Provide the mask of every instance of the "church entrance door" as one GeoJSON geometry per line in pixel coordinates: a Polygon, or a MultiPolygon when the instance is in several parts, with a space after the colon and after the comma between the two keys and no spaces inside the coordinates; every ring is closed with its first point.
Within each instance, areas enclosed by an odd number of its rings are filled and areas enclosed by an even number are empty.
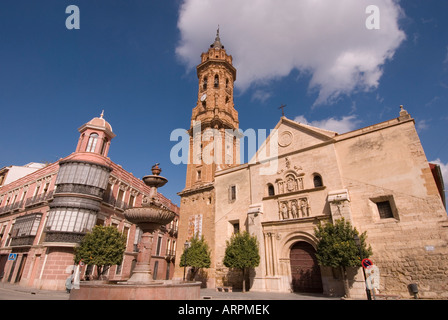
{"type": "Polygon", "coordinates": [[[295,292],[322,293],[323,291],[320,268],[318,264],[313,246],[305,242],[297,242],[292,246],[290,253],[290,260],[292,280],[292,285],[294,293],[295,292]]]}

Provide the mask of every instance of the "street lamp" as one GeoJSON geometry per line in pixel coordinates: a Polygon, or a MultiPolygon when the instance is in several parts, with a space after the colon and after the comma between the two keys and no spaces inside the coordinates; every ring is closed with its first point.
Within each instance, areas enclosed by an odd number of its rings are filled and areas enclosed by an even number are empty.
{"type": "Polygon", "coordinates": [[[189,241],[185,241],[184,246],[184,271],[183,280],[185,283],[186,275],[186,268],[187,256],[187,252],[188,248],[190,248],[191,243],[189,241]]]}
{"type": "MultiPolygon", "coordinates": [[[[359,252],[360,259],[362,259],[362,252],[361,245],[361,241],[358,235],[356,233],[354,236],[354,240],[358,248],[359,252]]],[[[367,298],[368,300],[372,300],[371,298],[371,294],[369,289],[367,288],[366,277],[365,271],[363,267],[362,267],[364,278],[364,283],[366,286],[366,292],[367,298]]]]}

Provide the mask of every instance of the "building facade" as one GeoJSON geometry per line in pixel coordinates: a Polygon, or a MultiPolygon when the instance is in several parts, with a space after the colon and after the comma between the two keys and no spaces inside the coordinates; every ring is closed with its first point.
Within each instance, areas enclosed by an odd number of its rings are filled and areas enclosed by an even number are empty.
{"type": "MultiPolygon", "coordinates": [[[[129,278],[138,253],[137,245],[142,232],[123,217],[124,210],[130,207],[141,205],[143,198],[150,194],[149,187],[107,157],[111,142],[115,136],[110,125],[102,116],[93,119],[79,128],[80,135],[75,152],[59,161],[47,165],[0,187],[0,276],[2,282],[8,282],[42,289],[61,290],[65,289],[65,280],[74,268],[73,254],[75,248],[87,232],[91,231],[95,225],[114,226],[127,237],[127,244],[122,264],[110,268],[107,275],[109,280],[125,280],[129,278]]],[[[170,279],[174,272],[174,254],[176,246],[178,217],[173,222],[157,231],[154,235],[153,257],[152,262],[154,279],[170,279]]],[[[83,266],[82,271],[82,279],[92,279],[95,271],[92,266],[83,266]]],[[[178,207],[160,193],[159,199],[172,210],[178,214],[178,207]]]]}
{"type": "MultiPolygon", "coordinates": [[[[417,284],[420,296],[430,298],[448,298],[448,221],[439,167],[428,163],[411,115],[402,108],[397,118],[350,132],[340,134],[296,122],[282,117],[269,137],[249,163],[239,165],[237,160],[227,165],[217,164],[206,184],[199,183],[202,176],[193,174],[199,167],[192,162],[188,163],[186,188],[181,192],[179,243],[183,243],[195,234],[202,234],[212,249],[212,264],[205,275],[208,286],[241,286],[240,276],[223,265],[226,242],[235,231],[246,230],[258,238],[261,262],[250,275],[251,290],[286,292],[315,292],[338,296],[344,295],[342,276],[338,270],[318,265],[316,257],[317,240],[313,232],[318,223],[332,223],[341,218],[348,220],[360,232],[367,232],[367,241],[373,251],[372,260],[380,273],[378,293],[410,297],[410,284],[417,284]]],[[[365,298],[366,292],[362,268],[349,269],[350,295],[355,298],[365,298]]],[[[199,72],[204,69],[204,57],[218,60],[223,49],[215,43],[207,53],[202,55],[202,63],[198,66],[199,98],[204,80],[199,72]]],[[[222,117],[218,110],[225,109],[226,93],[215,89],[214,94],[215,122],[222,117]]],[[[209,77],[219,73],[218,69],[210,64],[209,77]]],[[[198,105],[193,111],[193,120],[201,103],[198,99],[198,105]]],[[[190,154],[204,158],[190,147],[190,154]]],[[[179,267],[174,276],[180,278],[181,271],[179,267]]],[[[235,141],[235,151],[240,146],[235,141]]],[[[183,249],[178,247],[179,257],[183,249]]],[[[222,153],[228,149],[225,144],[222,153]]]]}

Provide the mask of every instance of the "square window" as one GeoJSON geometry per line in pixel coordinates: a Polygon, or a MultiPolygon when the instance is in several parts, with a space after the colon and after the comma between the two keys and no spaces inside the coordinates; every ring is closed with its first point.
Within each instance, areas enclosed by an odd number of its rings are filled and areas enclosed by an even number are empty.
{"type": "Polygon", "coordinates": [[[394,217],[391,206],[389,201],[382,201],[376,203],[380,217],[381,219],[392,218],[394,217]]]}

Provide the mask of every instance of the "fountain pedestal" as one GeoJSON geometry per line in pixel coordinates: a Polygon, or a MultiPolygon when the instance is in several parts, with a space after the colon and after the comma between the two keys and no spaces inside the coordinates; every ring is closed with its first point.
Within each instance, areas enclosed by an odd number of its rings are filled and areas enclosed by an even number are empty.
{"type": "Polygon", "coordinates": [[[134,269],[131,278],[126,283],[150,283],[154,282],[152,275],[152,271],[150,265],[152,247],[153,237],[153,232],[144,232],[142,236],[141,235],[141,240],[138,246],[139,252],[137,259],[137,263],[134,269]]]}

